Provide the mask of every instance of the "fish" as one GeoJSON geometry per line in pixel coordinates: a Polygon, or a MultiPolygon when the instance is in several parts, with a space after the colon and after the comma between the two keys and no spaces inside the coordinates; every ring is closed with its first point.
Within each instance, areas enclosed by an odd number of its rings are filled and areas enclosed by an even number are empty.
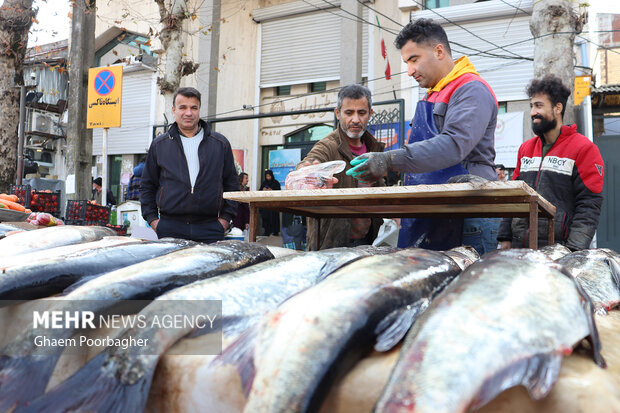
{"type": "MultiPolygon", "coordinates": [[[[22,260],[21,265],[17,264],[8,267],[0,268],[0,307],[11,304],[9,300],[25,300],[43,298],[62,292],[66,288],[84,277],[95,277],[101,274],[141,262],[189,246],[190,242],[183,240],[173,240],[145,241],[124,237],[114,237],[107,239],[81,244],[70,253],[37,260],[22,260]]],[[[61,250],[66,247],[60,247],[56,250],[61,250]]],[[[19,255],[14,258],[23,257],[19,255]]]]}
{"type": "Polygon", "coordinates": [[[437,297],[407,335],[398,360],[373,411],[385,413],[406,412],[458,413],[480,408],[504,390],[519,385],[524,385],[535,400],[541,399],[550,392],[558,376],[563,356],[568,355],[585,337],[589,340],[596,365],[604,368],[605,362],[600,352],[601,344],[593,317],[593,307],[589,298],[573,277],[560,266],[534,260],[520,259],[508,254],[503,258],[501,253],[489,258],[484,257],[469,267],[437,297]]]}
{"type": "MultiPolygon", "coordinates": [[[[162,295],[139,313],[146,321],[166,313],[164,304],[168,301],[170,305],[187,300],[222,300],[222,320],[220,324],[224,337],[229,340],[241,333],[259,317],[276,306],[290,296],[323,280],[336,270],[352,261],[371,254],[371,249],[343,248],[293,254],[232,272],[223,277],[210,278],[181,287],[162,295]]],[[[66,410],[70,408],[86,411],[116,412],[143,411],[147,400],[148,393],[157,362],[167,349],[187,334],[193,333],[191,329],[169,331],[153,327],[151,322],[147,322],[148,328],[127,330],[122,337],[147,338],[158,344],[156,355],[135,355],[129,349],[109,348],[95,357],[74,375],[36,400],[32,401],[24,411],[66,410]]]]}
{"type": "MultiPolygon", "coordinates": [[[[224,241],[208,245],[199,244],[104,274],[80,286],[66,295],[50,300],[50,311],[91,311],[96,314],[100,314],[121,300],[147,300],[152,299],[168,291],[195,281],[219,275],[273,258],[268,248],[258,244],[233,241],[224,241]]],[[[37,349],[33,339],[37,336],[44,335],[50,339],[70,338],[77,330],[68,328],[52,330],[40,328],[34,329],[32,325],[27,328],[14,340],[0,350],[0,411],[22,404],[37,397],[43,393],[60,355],[46,355],[36,354],[37,349]]]]}
{"type": "Polygon", "coordinates": [[[26,231],[15,234],[0,240],[0,265],[2,262],[2,258],[55,247],[99,240],[105,236],[115,236],[116,232],[113,229],[99,226],[77,226],[64,225],[44,228],[33,231],[26,231]]]}
{"type": "Polygon", "coordinates": [[[10,223],[4,222],[0,224],[0,240],[11,234],[15,231],[15,233],[24,231],[33,230],[37,228],[29,223],[15,222],[10,223]]]}
{"type": "Polygon", "coordinates": [[[589,296],[593,303],[597,312],[603,314],[620,304],[620,262],[613,257],[609,252],[602,250],[593,249],[589,250],[582,250],[573,252],[555,261],[561,265],[572,275],[573,275],[589,296]]]}
{"type": "Polygon", "coordinates": [[[386,255],[363,258],[341,269],[322,282],[292,297],[262,319],[260,323],[226,349],[227,357],[235,358],[235,352],[241,352],[240,365],[255,370],[245,387],[251,386],[244,412],[308,412],[317,410],[337,376],[346,371],[373,347],[388,350],[400,340],[420,313],[427,307],[432,297],[460,273],[460,267],[451,259],[440,252],[417,249],[409,249],[386,255]],[[247,351],[246,342],[252,343],[247,351]]]}
{"type": "Polygon", "coordinates": [[[481,257],[476,250],[472,247],[468,246],[459,246],[461,247],[456,247],[449,250],[443,251],[443,253],[453,259],[459,266],[463,270],[476,261],[481,257]]]}
{"type": "Polygon", "coordinates": [[[553,260],[556,260],[566,255],[571,253],[571,250],[565,246],[561,244],[555,243],[557,244],[548,245],[541,248],[539,250],[553,260]]]}

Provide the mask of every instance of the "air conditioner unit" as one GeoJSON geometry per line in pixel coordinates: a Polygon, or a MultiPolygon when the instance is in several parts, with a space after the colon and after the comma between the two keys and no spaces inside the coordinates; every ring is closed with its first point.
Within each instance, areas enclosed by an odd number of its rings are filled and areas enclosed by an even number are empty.
{"type": "Polygon", "coordinates": [[[50,112],[34,111],[33,110],[31,120],[30,127],[28,131],[45,133],[55,135],[59,135],[59,115],[50,112]]]}

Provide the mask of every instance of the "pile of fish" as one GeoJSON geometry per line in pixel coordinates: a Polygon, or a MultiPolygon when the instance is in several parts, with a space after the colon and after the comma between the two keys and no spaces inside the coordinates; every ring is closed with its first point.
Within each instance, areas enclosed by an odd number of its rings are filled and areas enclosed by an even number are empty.
{"type": "MultiPolygon", "coordinates": [[[[146,323],[150,327],[119,330],[117,337],[147,338],[156,344],[154,354],[140,354],[112,345],[58,378],[65,356],[37,354],[33,338],[43,333],[28,322],[11,324],[6,318],[18,313],[19,306],[9,307],[10,301],[0,301],[0,318],[8,331],[19,331],[0,340],[0,411],[41,412],[211,411],[216,412],[462,412],[493,407],[494,400],[523,385],[529,394],[528,400],[547,400],[578,357],[591,376],[606,375],[605,367],[620,374],[620,355],[609,354],[606,346],[619,347],[612,333],[620,297],[620,256],[614,251],[602,249],[571,252],[558,244],[536,251],[525,249],[495,251],[480,258],[471,248],[461,247],[443,252],[414,249],[398,250],[372,247],[342,248],[313,252],[295,253],[251,243],[228,241],[207,245],[171,239],[152,242],[112,236],[105,228],[61,226],[14,234],[0,240],[0,298],[31,300],[53,296],[53,310],[87,310],[101,315],[121,300],[150,300],[138,314],[149,321],[166,313],[181,301],[222,300],[222,316],[217,325],[225,346],[221,356],[166,355],[177,346],[201,346],[214,336],[192,328],[169,330],[146,323]],[[605,326],[601,335],[596,324],[605,326]]],[[[620,389],[620,375],[608,391],[599,389],[597,400],[616,399],[614,389],[620,389]]],[[[70,338],[78,329],[61,329],[53,338],[70,338]]]]}

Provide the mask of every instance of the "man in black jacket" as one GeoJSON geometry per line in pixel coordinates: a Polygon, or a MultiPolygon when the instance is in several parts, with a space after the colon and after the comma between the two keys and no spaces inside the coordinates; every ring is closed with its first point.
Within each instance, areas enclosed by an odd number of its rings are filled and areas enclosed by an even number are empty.
{"type": "Polygon", "coordinates": [[[140,187],[140,198],[143,217],[156,232],[159,238],[166,237],[180,238],[209,243],[224,239],[224,235],[237,211],[237,202],[223,200],[223,192],[240,190],[230,142],[222,135],[211,131],[208,124],[200,119],[200,92],[193,88],[180,88],[174,93],[172,110],[175,120],[168,131],[156,138],[149,149],[140,187]]]}

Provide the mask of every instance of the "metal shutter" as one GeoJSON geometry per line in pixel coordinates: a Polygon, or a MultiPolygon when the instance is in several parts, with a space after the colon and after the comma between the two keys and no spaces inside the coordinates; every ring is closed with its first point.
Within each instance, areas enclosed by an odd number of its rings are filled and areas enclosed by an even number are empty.
{"type": "MultiPolygon", "coordinates": [[[[155,120],[156,94],[156,74],[150,70],[133,71],[128,73],[126,67],[123,78],[121,128],[109,128],[108,139],[108,155],[131,154],[145,153],[149,146],[152,138],[152,128],[155,120]]],[[[102,129],[93,129],[93,155],[102,155],[102,129]]]]}
{"type": "Polygon", "coordinates": [[[478,72],[492,87],[498,101],[526,100],[525,87],[534,76],[533,62],[529,60],[518,60],[498,58],[486,56],[477,56],[475,50],[467,49],[453,43],[458,43],[470,48],[506,56],[514,56],[506,51],[507,50],[524,57],[533,58],[534,44],[529,27],[530,16],[522,16],[516,17],[508,16],[504,18],[460,24],[465,28],[483,38],[505,48],[506,50],[499,49],[485,41],[473,36],[462,28],[455,25],[443,25],[451,44],[454,60],[464,54],[468,56],[478,72]]]}
{"type": "MultiPolygon", "coordinates": [[[[262,23],[260,84],[262,88],[275,86],[307,83],[334,80],[338,80],[340,76],[340,28],[341,16],[348,16],[335,7],[326,11],[320,11],[268,21],[262,23]]],[[[367,24],[363,24],[362,63],[362,74],[367,77],[368,67],[368,47],[369,29],[367,24]]],[[[368,8],[363,8],[363,19],[368,21],[368,8]]]]}

